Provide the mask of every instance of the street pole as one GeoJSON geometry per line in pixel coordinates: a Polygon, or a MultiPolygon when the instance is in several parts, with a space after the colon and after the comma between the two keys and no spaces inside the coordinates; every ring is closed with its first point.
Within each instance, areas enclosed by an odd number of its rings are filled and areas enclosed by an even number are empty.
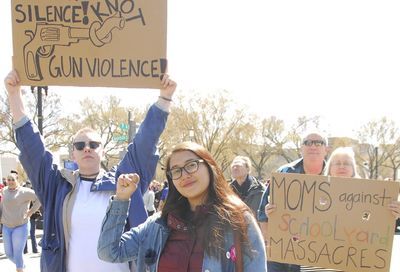
{"type": "Polygon", "coordinates": [[[136,123],[133,118],[132,113],[133,112],[129,110],[128,113],[128,123],[129,127],[128,134],[128,144],[131,143],[136,133],[136,123]]]}
{"type": "MultiPolygon", "coordinates": [[[[47,95],[48,91],[48,87],[46,86],[38,86],[36,87],[37,93],[37,122],[39,131],[42,136],[43,134],[43,95],[42,90],[46,91],[45,92],[45,95],[47,95]]],[[[31,88],[32,94],[35,90],[35,86],[31,86],[31,88]]]]}
{"type": "Polygon", "coordinates": [[[378,146],[376,146],[374,147],[375,161],[375,179],[378,179],[378,146]]]}

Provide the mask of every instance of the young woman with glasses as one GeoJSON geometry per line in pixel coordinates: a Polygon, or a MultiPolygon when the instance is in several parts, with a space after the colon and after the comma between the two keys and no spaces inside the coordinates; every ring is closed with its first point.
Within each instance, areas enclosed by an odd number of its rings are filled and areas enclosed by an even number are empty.
{"type": "Polygon", "coordinates": [[[185,142],[174,147],[166,162],[166,175],[169,185],[169,193],[163,210],[149,218],[145,223],[124,233],[124,224],[130,196],[136,189],[139,179],[138,175],[128,175],[120,177],[116,194],[111,202],[104,220],[98,246],[98,253],[100,258],[109,262],[122,262],[134,260],[137,264],[138,271],[158,271],[162,272],[171,271],[222,271],[226,272],[235,271],[266,271],[266,259],[263,238],[256,222],[249,209],[232,190],[225,179],[221,170],[209,152],[203,147],[192,142],[185,142]]]}

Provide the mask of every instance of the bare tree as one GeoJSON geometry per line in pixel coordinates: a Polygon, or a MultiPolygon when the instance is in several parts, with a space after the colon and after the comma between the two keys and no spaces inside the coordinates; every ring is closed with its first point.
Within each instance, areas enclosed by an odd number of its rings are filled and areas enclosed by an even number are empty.
{"type": "Polygon", "coordinates": [[[298,118],[296,122],[286,133],[284,127],[281,128],[280,133],[278,139],[273,139],[275,144],[276,149],[276,153],[284,158],[288,163],[293,161],[301,157],[301,153],[302,137],[305,133],[319,128],[320,117],[316,116],[310,117],[302,116],[298,118]]]}
{"type": "MultiPolygon", "coordinates": [[[[253,116],[250,122],[247,123],[238,128],[238,132],[240,141],[236,144],[239,148],[238,154],[243,154],[250,158],[252,165],[255,170],[258,179],[264,179],[267,175],[265,174],[267,162],[273,157],[277,155],[277,151],[281,149],[276,147],[282,145],[282,135],[284,128],[283,121],[278,119],[274,116],[261,120],[257,116],[253,116]]],[[[269,169],[269,173],[273,169],[269,169]]]]}
{"type": "MultiPolygon", "coordinates": [[[[46,147],[53,151],[59,149],[62,145],[62,141],[60,141],[63,131],[62,127],[60,127],[59,123],[61,116],[61,105],[60,98],[56,93],[49,92],[48,96],[43,96],[43,136],[45,140],[46,147]]],[[[13,121],[11,115],[8,102],[8,99],[5,93],[0,95],[0,106],[1,110],[0,121],[1,125],[0,130],[0,143],[2,147],[0,150],[0,154],[11,154],[18,155],[19,153],[16,147],[16,141],[12,124],[13,121]]],[[[37,98],[36,93],[32,94],[30,92],[22,91],[25,92],[24,99],[26,102],[26,109],[28,117],[30,117],[35,124],[37,123],[37,98]]]]}
{"type": "Polygon", "coordinates": [[[387,151],[387,158],[383,165],[384,166],[392,170],[392,179],[395,180],[398,178],[397,173],[400,167],[400,138],[398,139],[397,139],[395,143],[391,145],[387,145],[384,147],[387,151]]]}
{"type": "Polygon", "coordinates": [[[389,167],[398,168],[397,163],[393,165],[387,164],[387,159],[395,161],[397,160],[393,157],[396,154],[397,144],[392,144],[399,140],[398,129],[393,121],[384,117],[377,121],[371,121],[362,126],[357,133],[357,137],[360,143],[358,149],[358,155],[357,159],[364,162],[362,165],[364,171],[369,171],[369,178],[375,178],[379,177],[379,171],[382,166],[389,167]]]}
{"type": "Polygon", "coordinates": [[[234,134],[236,128],[241,124],[244,117],[243,110],[235,108],[232,100],[227,98],[228,96],[226,91],[221,91],[207,97],[202,97],[199,95],[192,95],[188,97],[181,96],[176,98],[175,107],[169,118],[168,127],[161,138],[162,144],[160,145],[163,149],[159,152],[164,154],[175,144],[184,141],[194,141],[202,145],[211,152],[214,157],[219,163],[223,171],[228,167],[232,158],[230,144],[237,135],[234,134]]]}

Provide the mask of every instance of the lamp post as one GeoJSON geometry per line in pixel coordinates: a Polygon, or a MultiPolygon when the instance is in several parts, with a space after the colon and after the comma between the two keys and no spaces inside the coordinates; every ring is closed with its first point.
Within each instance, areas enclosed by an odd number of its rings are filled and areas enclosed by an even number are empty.
{"type": "Polygon", "coordinates": [[[133,117],[132,112],[130,109],[128,112],[128,122],[129,126],[128,135],[128,144],[131,143],[135,135],[136,135],[137,125],[133,117]]]}
{"type": "Polygon", "coordinates": [[[378,146],[375,146],[374,148],[375,164],[375,179],[378,179],[378,146]]]}
{"type": "Polygon", "coordinates": [[[43,135],[43,114],[42,93],[43,95],[42,90],[46,91],[45,92],[45,95],[47,95],[48,91],[48,87],[46,86],[40,86],[34,87],[36,86],[31,86],[31,90],[33,94],[35,90],[36,87],[37,93],[37,115],[38,129],[41,135],[43,135]]]}
{"type": "Polygon", "coordinates": [[[364,161],[362,165],[363,165],[363,170],[362,168],[364,175],[364,176],[367,180],[367,178],[371,178],[370,173],[369,163],[366,161],[364,161]]]}

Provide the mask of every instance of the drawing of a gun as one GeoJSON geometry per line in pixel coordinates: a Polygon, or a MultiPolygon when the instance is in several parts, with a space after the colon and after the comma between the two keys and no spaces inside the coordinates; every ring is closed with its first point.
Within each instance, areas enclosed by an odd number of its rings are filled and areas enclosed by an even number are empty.
{"type": "Polygon", "coordinates": [[[125,21],[123,17],[115,15],[105,20],[102,24],[99,22],[93,22],[90,28],[81,28],[66,26],[59,24],[37,23],[35,33],[30,30],[24,32],[30,37],[30,41],[24,45],[24,54],[25,72],[28,79],[35,81],[39,81],[43,79],[43,77],[40,66],[40,58],[46,58],[51,56],[54,52],[55,46],[69,46],[74,43],[77,43],[81,40],[85,40],[90,39],[95,46],[99,47],[111,42],[112,38],[112,30],[115,28],[122,29],[125,25],[125,21]]]}

